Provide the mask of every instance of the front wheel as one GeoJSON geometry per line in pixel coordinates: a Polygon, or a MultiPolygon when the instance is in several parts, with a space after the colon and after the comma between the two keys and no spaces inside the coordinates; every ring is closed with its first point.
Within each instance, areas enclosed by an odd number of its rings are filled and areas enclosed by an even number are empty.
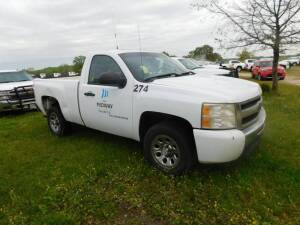
{"type": "Polygon", "coordinates": [[[64,118],[59,107],[55,106],[53,106],[53,107],[49,109],[47,118],[48,122],[48,125],[50,132],[56,136],[65,136],[70,130],[70,125],[64,118]]]}
{"type": "Polygon", "coordinates": [[[242,71],[242,67],[237,67],[237,69],[236,70],[240,73],[242,71]]]}
{"type": "Polygon", "coordinates": [[[155,125],[149,129],[145,136],[144,143],[144,155],[146,160],[155,167],[160,170],[168,174],[175,175],[179,175],[189,170],[195,163],[197,158],[195,152],[194,142],[191,135],[193,135],[184,126],[176,125],[172,123],[165,122],[155,125]]]}

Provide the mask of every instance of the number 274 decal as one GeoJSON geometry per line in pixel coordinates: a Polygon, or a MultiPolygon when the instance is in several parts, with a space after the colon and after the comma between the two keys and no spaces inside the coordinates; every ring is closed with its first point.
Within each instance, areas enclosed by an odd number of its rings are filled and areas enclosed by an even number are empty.
{"type": "Polygon", "coordinates": [[[139,93],[143,91],[144,92],[148,92],[149,86],[148,88],[148,84],[147,86],[141,85],[134,85],[134,92],[138,92],[139,93]]]}

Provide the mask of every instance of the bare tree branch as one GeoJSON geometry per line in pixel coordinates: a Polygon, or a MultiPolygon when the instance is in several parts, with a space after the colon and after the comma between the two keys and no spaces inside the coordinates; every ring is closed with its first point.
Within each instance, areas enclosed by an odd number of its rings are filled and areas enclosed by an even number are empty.
{"type": "Polygon", "coordinates": [[[215,14],[222,16],[230,22],[236,29],[238,35],[232,35],[231,44],[229,48],[250,46],[251,45],[256,45],[262,48],[272,48],[274,60],[273,67],[273,89],[276,90],[278,86],[277,77],[277,69],[280,53],[284,51],[288,46],[300,43],[300,0],[241,0],[237,2],[231,1],[232,5],[225,4],[226,0],[194,0],[197,2],[193,6],[200,10],[206,9],[215,14]]]}

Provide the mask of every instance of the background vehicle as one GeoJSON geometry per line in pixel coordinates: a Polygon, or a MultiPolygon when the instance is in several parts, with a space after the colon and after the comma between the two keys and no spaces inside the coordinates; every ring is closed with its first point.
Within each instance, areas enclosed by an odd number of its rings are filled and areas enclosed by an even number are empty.
{"type": "Polygon", "coordinates": [[[296,66],[296,65],[300,64],[300,59],[296,57],[292,57],[288,59],[287,58],[288,63],[289,61],[292,66],[296,66]]]}
{"type": "Polygon", "coordinates": [[[216,68],[205,66],[201,66],[197,64],[194,60],[187,58],[181,58],[173,57],[173,59],[177,61],[181,66],[184,66],[184,68],[192,71],[200,75],[217,75],[231,77],[239,77],[232,71],[226,70],[224,69],[216,68]]]}
{"type": "Polygon", "coordinates": [[[279,65],[286,69],[290,69],[291,65],[291,63],[287,60],[281,60],[283,61],[279,61],[279,65]]]}
{"type": "Polygon", "coordinates": [[[169,174],[180,174],[190,169],[197,161],[203,163],[222,163],[236,160],[255,148],[263,131],[266,115],[262,105],[262,92],[260,86],[253,82],[220,76],[198,76],[190,71],[185,69],[172,59],[164,54],[148,52],[115,51],[111,52],[101,52],[87,57],[82,72],[80,79],[69,79],[35,80],[36,101],[39,108],[47,118],[50,131],[57,136],[62,136],[67,133],[71,123],[74,123],[105,132],[139,141],[143,144],[144,157],[155,167],[169,174]]]}
{"type": "Polygon", "coordinates": [[[228,60],[230,61],[225,61],[221,62],[220,66],[223,68],[229,69],[233,69],[238,71],[239,73],[245,66],[245,64],[237,60],[228,60]]]}
{"type": "Polygon", "coordinates": [[[257,59],[246,59],[245,61],[245,65],[244,69],[247,70],[253,71],[252,70],[252,68],[256,60],[257,59]]]}
{"type": "MultiPolygon", "coordinates": [[[[252,71],[252,78],[257,78],[258,80],[271,79],[273,78],[272,73],[273,61],[260,60],[255,62],[252,71]]],[[[278,68],[278,77],[282,80],[284,80],[286,76],[286,72],[284,68],[280,66],[278,68]]]]}
{"type": "Polygon", "coordinates": [[[0,112],[7,111],[16,110],[20,110],[35,109],[35,103],[32,77],[24,71],[1,71],[0,74],[0,112]]]}

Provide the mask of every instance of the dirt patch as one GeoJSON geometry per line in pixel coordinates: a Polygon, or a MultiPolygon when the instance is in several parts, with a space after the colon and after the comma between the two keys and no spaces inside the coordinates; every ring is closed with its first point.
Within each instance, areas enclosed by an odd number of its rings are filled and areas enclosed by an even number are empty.
{"type": "Polygon", "coordinates": [[[288,76],[287,77],[284,82],[286,83],[300,86],[300,79],[298,77],[288,76]]]}

